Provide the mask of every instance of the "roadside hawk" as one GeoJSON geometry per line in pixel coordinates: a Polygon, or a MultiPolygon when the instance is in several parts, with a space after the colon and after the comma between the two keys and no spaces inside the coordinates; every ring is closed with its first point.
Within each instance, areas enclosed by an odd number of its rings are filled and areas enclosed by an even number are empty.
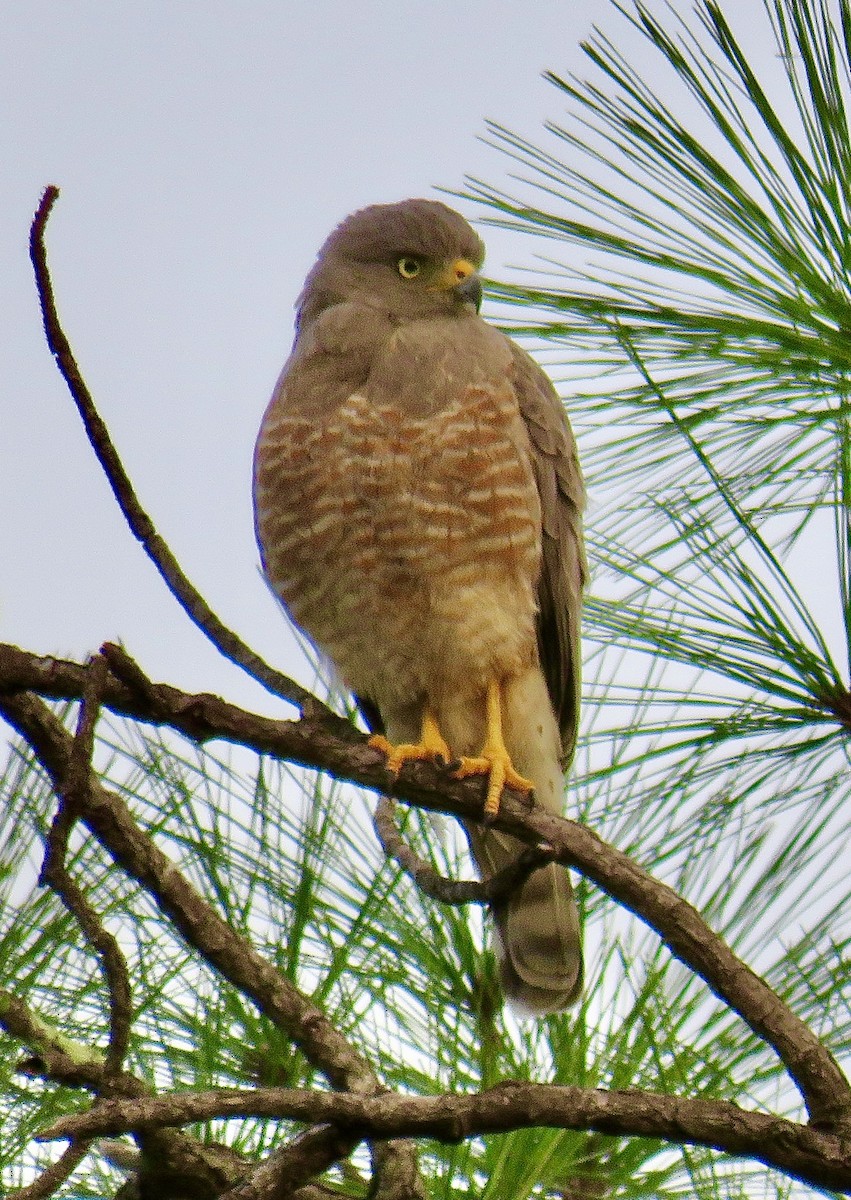
{"type": "MultiPolygon", "coordinates": [[[[551,382],[523,350],[478,315],[483,244],[464,218],[441,202],[417,199],[365,208],[348,217],[324,242],[298,301],[295,342],[262,423],[255,454],[256,529],[266,576],[292,618],[332,662],[371,720],[392,772],[409,758],[441,757],[461,775],[482,773],[488,780],[486,812],[496,812],[503,785],[530,791],[549,809],[561,812],[565,769],[574,751],[578,707],[580,602],[584,576],[581,522],[583,491],[573,437],[551,382]]],[[[582,955],[578,916],[567,870],[551,864],[534,872],[495,915],[502,985],[521,1011],[546,1014],[569,1005],[582,989],[582,955]]],[[[465,830],[481,876],[489,877],[518,855],[520,842],[493,829],[473,824],[465,830]]]]}

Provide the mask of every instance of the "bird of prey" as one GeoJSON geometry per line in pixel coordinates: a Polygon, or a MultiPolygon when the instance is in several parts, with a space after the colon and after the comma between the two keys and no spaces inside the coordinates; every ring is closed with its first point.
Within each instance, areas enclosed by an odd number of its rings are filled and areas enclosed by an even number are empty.
{"type": "MultiPolygon", "coordinates": [[[[395,773],[407,759],[441,758],[460,775],[483,774],[487,779],[486,813],[496,812],[503,786],[530,792],[549,809],[561,812],[565,770],[574,750],[578,709],[580,603],[585,571],[581,530],[583,489],[574,440],[550,379],[516,343],[480,318],[482,242],[461,215],[438,201],[414,199],[364,208],[345,219],[324,242],[298,301],[295,342],[262,423],[255,454],[255,521],[265,574],[292,619],[327,657],[384,734],[374,738],[395,773]]],[[[534,872],[495,914],[501,980],[507,996],[519,1010],[538,1015],[560,1010],[576,999],[583,979],[579,918],[566,868],[553,864],[534,872]]],[[[466,831],[479,872],[486,879],[513,860],[523,847],[498,830],[472,823],[466,831]]]]}

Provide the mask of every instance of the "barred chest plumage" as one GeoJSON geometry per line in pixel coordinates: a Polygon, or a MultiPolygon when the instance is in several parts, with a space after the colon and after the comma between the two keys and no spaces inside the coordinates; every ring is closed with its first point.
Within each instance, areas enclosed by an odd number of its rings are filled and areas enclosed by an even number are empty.
{"type": "Polygon", "coordinates": [[[334,662],[348,686],[382,706],[418,696],[438,697],[450,688],[457,692],[459,673],[474,690],[483,689],[488,678],[517,673],[536,658],[535,597],[541,552],[539,500],[526,447],[526,434],[508,378],[462,385],[441,409],[413,413],[368,383],[320,418],[287,411],[285,389],[272,401],[261,430],[257,488],[257,521],[268,577],[294,619],[334,662]]]}

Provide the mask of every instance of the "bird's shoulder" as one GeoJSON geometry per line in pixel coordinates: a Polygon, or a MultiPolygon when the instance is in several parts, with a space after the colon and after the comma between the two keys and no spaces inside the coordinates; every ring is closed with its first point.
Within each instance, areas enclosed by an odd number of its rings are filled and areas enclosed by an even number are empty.
{"type": "Polygon", "coordinates": [[[578,515],[584,507],[585,494],[575,438],[562,401],[548,375],[522,347],[511,339],[506,338],[512,353],[514,386],[519,408],[528,432],[539,476],[539,486],[552,493],[552,502],[556,502],[556,492],[561,503],[578,515]]]}
{"type": "Polygon", "coordinates": [[[358,301],[345,301],[328,306],[298,329],[292,350],[280,374],[272,398],[271,408],[297,416],[301,411],[320,418],[323,412],[329,414],[350,395],[364,386],[381,349],[394,332],[395,326],[388,314],[377,308],[358,301]]]}

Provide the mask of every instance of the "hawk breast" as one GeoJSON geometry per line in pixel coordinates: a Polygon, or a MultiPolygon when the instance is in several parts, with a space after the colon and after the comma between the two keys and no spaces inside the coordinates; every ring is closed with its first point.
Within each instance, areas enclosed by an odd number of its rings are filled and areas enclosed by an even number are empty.
{"type": "Polygon", "coordinates": [[[417,321],[392,332],[377,350],[361,385],[330,406],[326,400],[339,386],[339,365],[326,353],[324,385],[318,361],[300,361],[296,352],[279,384],[261,428],[256,459],[257,524],[266,573],[294,619],[332,660],[350,688],[382,705],[453,690],[483,687],[489,677],[513,674],[534,660],[536,593],[541,554],[541,519],[527,436],[513,384],[513,361],[508,340],[473,316],[468,319],[417,321]]]}

